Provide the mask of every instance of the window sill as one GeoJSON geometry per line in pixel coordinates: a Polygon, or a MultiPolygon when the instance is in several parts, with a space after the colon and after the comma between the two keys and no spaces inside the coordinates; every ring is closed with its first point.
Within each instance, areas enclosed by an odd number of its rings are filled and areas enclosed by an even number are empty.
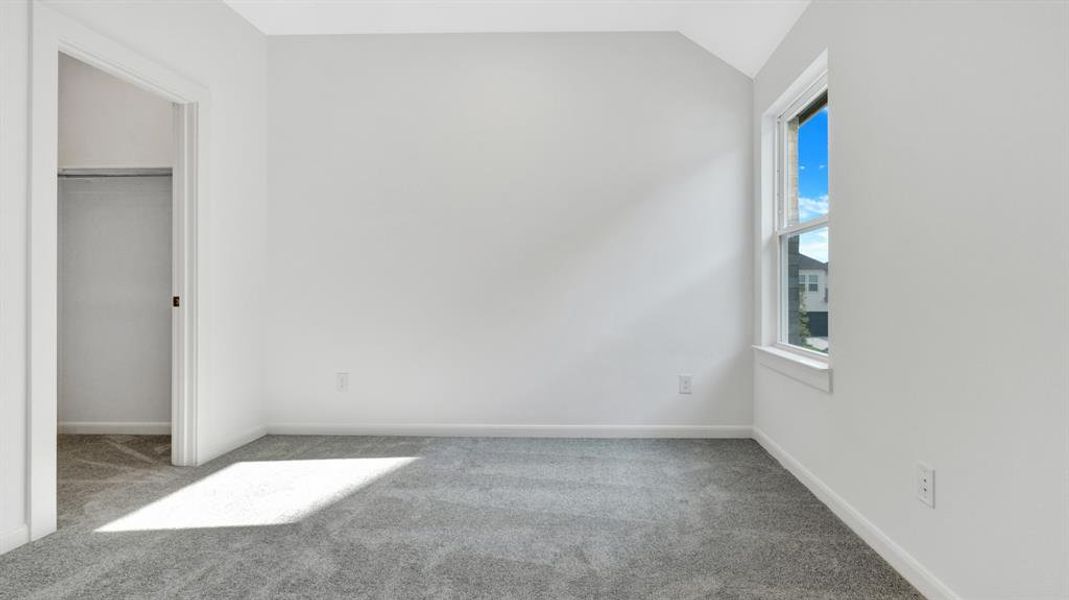
{"type": "Polygon", "coordinates": [[[794,379],[819,390],[830,393],[832,385],[832,372],[830,364],[826,361],[818,358],[811,358],[772,346],[753,346],[758,364],[794,379]]]}

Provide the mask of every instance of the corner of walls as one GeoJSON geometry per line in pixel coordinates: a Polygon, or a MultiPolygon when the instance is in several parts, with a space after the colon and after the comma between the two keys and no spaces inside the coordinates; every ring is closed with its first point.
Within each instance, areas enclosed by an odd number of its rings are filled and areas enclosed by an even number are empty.
{"type": "Polygon", "coordinates": [[[29,542],[29,528],[24,524],[10,531],[0,533],[0,555],[29,542]]]}
{"type": "Polygon", "coordinates": [[[762,447],[803,484],[855,533],[872,548],[900,574],[930,600],[960,600],[959,596],[915,558],[817,476],[758,427],[753,427],[753,437],[762,447]]]}
{"type": "Polygon", "coordinates": [[[260,424],[236,435],[231,435],[224,439],[213,439],[202,447],[198,448],[197,466],[206,464],[219,457],[248,444],[270,433],[269,429],[266,425],[260,424]]]}
{"type": "MultiPolygon", "coordinates": [[[[1069,95],[1069,3],[866,3],[814,2],[755,79],[755,139],[759,139],[761,113],[826,49],[829,62],[833,300],[831,320],[835,389],[821,393],[757,364],[754,368],[754,436],[915,586],[933,598],[1069,598],[1069,421],[1065,367],[1069,359],[1069,278],[1065,278],[1069,187],[1064,167],[1069,161],[1069,117],[1062,106],[1069,95]],[[918,461],[933,465],[938,472],[934,509],[915,498],[912,478],[918,461]],[[988,275],[1003,274],[1011,294],[991,294],[988,275]],[[1013,105],[1014,119],[990,119],[991,107],[1013,105]],[[1011,325],[978,326],[996,313],[1011,316],[1011,325]],[[991,152],[992,148],[1026,148],[1028,152],[991,152]]],[[[754,176],[760,177],[761,155],[756,149],[754,176]]]]}
{"type": "Polygon", "coordinates": [[[748,426],[752,422],[750,334],[750,133],[753,81],[678,34],[657,33],[538,34],[389,36],[280,36],[269,40],[270,249],[273,280],[267,374],[271,426],[362,428],[401,424],[506,427],[748,426]],[[693,374],[695,394],[679,396],[676,376],[693,374]],[[349,391],[337,392],[334,372],[351,372],[349,391]]]}

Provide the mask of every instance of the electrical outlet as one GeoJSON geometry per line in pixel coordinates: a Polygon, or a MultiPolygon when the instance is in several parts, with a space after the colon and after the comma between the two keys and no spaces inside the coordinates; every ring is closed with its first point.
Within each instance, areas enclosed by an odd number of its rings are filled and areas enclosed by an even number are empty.
{"type": "Polygon", "coordinates": [[[349,388],[349,372],[337,372],[336,375],[336,392],[347,392],[349,388]]]}
{"type": "Polygon", "coordinates": [[[915,479],[916,493],[918,499],[926,504],[930,507],[934,508],[934,496],[935,472],[933,468],[919,461],[916,465],[916,475],[915,479]]]}
{"type": "Polygon", "coordinates": [[[682,374],[678,376],[678,393],[682,395],[692,395],[692,375],[684,375],[682,374]]]}

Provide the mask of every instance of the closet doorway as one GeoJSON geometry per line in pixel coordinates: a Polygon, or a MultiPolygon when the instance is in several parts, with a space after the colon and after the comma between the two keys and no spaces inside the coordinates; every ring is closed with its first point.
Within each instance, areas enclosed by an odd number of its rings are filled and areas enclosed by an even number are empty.
{"type": "Polygon", "coordinates": [[[82,518],[89,502],[131,486],[156,470],[171,467],[172,390],[173,222],[174,104],[67,55],[59,55],[58,118],[58,200],[57,526],[82,518]]]}
{"type": "MultiPolygon", "coordinates": [[[[60,459],[67,448],[61,446],[60,418],[68,430],[118,427],[120,433],[74,434],[70,435],[152,436],[152,426],[164,431],[164,443],[109,444],[113,454],[157,469],[198,464],[199,284],[200,210],[208,188],[202,176],[210,126],[210,94],[205,87],[40,3],[32,3],[30,170],[27,355],[27,463],[26,478],[29,540],[35,540],[56,530],[61,523],[61,511],[78,505],[60,505],[65,494],[105,488],[123,478],[96,483],[79,477],[86,472],[68,472],[60,459]],[[98,334],[90,349],[82,348],[60,325],[76,318],[83,307],[61,306],[63,286],[60,269],[80,266],[72,251],[64,258],[60,252],[76,247],[60,239],[61,231],[91,231],[84,243],[110,241],[105,232],[74,226],[60,205],[107,189],[125,187],[130,194],[161,201],[170,181],[170,294],[152,293],[152,311],[170,315],[170,370],[161,365],[160,355],[140,363],[137,381],[126,380],[127,388],[147,385],[142,379],[170,380],[169,393],[157,405],[170,401],[169,419],[157,412],[138,415],[120,411],[117,420],[81,420],[87,413],[60,411],[61,376],[82,377],[66,363],[88,354],[95,362],[108,341],[98,334]],[[70,121],[61,96],[60,73],[63,64],[85,70],[95,78],[102,73],[123,86],[122,97],[132,90],[160,103],[162,117],[146,128],[134,103],[126,102],[120,110],[76,110],[77,119],[70,121]],[[145,151],[143,132],[168,131],[167,161],[141,160],[154,155],[145,151]],[[115,132],[139,152],[117,157],[106,151],[115,132]]],[[[99,289],[89,293],[91,277],[82,286],[83,299],[102,297],[99,289]]],[[[110,368],[82,369],[106,378],[110,368]]],[[[118,298],[111,297],[112,311],[120,312],[118,298]]],[[[121,288],[113,278],[109,293],[114,294],[121,288]]],[[[109,392],[97,392],[114,403],[119,401],[109,392]]],[[[83,390],[102,385],[99,381],[84,385],[83,390]]],[[[157,317],[153,330],[164,330],[157,317]]]]}

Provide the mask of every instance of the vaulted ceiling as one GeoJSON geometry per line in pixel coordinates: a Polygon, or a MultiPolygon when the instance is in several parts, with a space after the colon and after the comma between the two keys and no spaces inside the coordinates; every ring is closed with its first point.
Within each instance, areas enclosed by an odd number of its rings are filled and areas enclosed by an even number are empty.
{"type": "Polygon", "coordinates": [[[749,76],[754,76],[809,4],[806,0],[474,0],[224,0],[236,11],[267,35],[422,33],[677,31],[749,76]]]}

